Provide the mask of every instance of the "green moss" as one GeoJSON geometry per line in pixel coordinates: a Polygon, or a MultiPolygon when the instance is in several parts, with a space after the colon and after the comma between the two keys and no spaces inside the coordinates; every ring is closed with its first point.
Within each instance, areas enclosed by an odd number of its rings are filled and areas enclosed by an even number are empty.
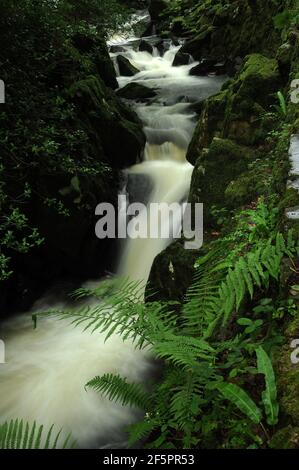
{"type": "Polygon", "coordinates": [[[299,427],[296,427],[288,426],[281,429],[277,432],[274,435],[271,440],[269,447],[273,449],[298,449],[299,447],[299,427]]]}
{"type": "Polygon", "coordinates": [[[248,163],[253,160],[254,153],[249,149],[243,146],[240,146],[234,142],[228,139],[214,138],[209,148],[201,154],[196,163],[192,179],[190,197],[190,202],[200,202],[205,204],[205,224],[213,224],[213,219],[210,212],[210,208],[215,205],[225,206],[225,193],[229,184],[248,169],[248,163]]]}
{"type": "Polygon", "coordinates": [[[281,216],[284,216],[284,213],[286,209],[297,206],[299,205],[299,196],[298,191],[293,188],[289,188],[285,193],[284,197],[283,198],[280,202],[278,208],[281,216]]]}
{"type": "Polygon", "coordinates": [[[237,179],[231,182],[228,186],[225,191],[225,202],[228,207],[232,208],[236,208],[244,205],[256,199],[259,195],[263,194],[264,189],[263,182],[261,175],[255,172],[251,172],[241,176],[237,179]]]}

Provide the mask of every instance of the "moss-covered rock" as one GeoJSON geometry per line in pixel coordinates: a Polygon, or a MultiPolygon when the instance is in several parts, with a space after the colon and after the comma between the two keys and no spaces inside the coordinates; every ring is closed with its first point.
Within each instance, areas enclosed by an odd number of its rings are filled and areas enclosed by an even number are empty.
{"type": "Polygon", "coordinates": [[[194,164],[203,149],[209,145],[214,137],[228,138],[235,141],[239,144],[251,146],[260,144],[273,124],[270,117],[265,119],[266,112],[275,101],[275,92],[279,90],[281,82],[277,61],[258,54],[252,54],[246,58],[244,64],[236,78],[225,83],[220,92],[206,101],[187,154],[187,159],[194,164]]]}
{"type": "Polygon", "coordinates": [[[194,264],[198,255],[197,251],[185,249],[181,241],[178,241],[172,244],[155,258],[151,271],[146,291],[146,297],[152,300],[175,300],[182,301],[188,287],[191,283],[194,272],[194,264]]]}
{"type": "Polygon", "coordinates": [[[299,317],[297,313],[295,318],[290,321],[287,327],[284,331],[285,341],[285,345],[280,348],[276,353],[274,362],[276,373],[278,387],[280,410],[292,425],[299,426],[299,365],[292,362],[291,357],[293,350],[291,347],[291,342],[295,339],[299,339],[299,317]]]}
{"type": "Polygon", "coordinates": [[[270,442],[269,447],[273,449],[299,449],[299,427],[293,427],[289,425],[281,429],[275,433],[270,442]]]}
{"type": "Polygon", "coordinates": [[[120,89],[117,91],[117,95],[121,98],[128,99],[126,100],[146,101],[151,98],[155,97],[157,93],[152,89],[138,83],[129,83],[124,87],[120,89]]]}
{"type": "Polygon", "coordinates": [[[209,148],[203,150],[196,162],[192,178],[189,200],[193,203],[199,202],[204,204],[204,216],[205,224],[211,224],[213,220],[210,210],[213,206],[224,206],[227,197],[226,190],[229,194],[229,185],[241,174],[247,171],[249,162],[253,160],[254,152],[248,148],[237,144],[231,140],[214,137],[209,148]]]}
{"type": "Polygon", "coordinates": [[[69,93],[73,97],[80,107],[88,126],[93,130],[96,144],[103,150],[105,157],[113,168],[123,168],[133,164],[137,161],[140,156],[145,144],[145,137],[142,130],[142,126],[136,114],[125,106],[115,95],[106,88],[103,82],[97,77],[91,76],[86,79],[76,83],[71,87],[69,93]]]}
{"type": "Polygon", "coordinates": [[[280,32],[273,27],[273,16],[280,11],[284,4],[284,0],[270,0],[266,2],[263,0],[244,0],[240,1],[232,0],[224,2],[220,1],[216,1],[208,5],[204,2],[192,11],[187,10],[183,13],[185,16],[186,32],[192,31],[193,38],[184,45],[183,52],[187,52],[193,55],[196,60],[200,60],[204,57],[225,58],[238,56],[243,57],[253,52],[260,52],[275,56],[276,50],[280,43],[280,32]],[[194,36],[194,30],[198,31],[195,37],[194,36]]]}
{"type": "Polygon", "coordinates": [[[118,55],[117,60],[118,65],[119,67],[119,71],[121,76],[133,76],[139,72],[139,70],[131,64],[131,62],[125,57],[121,55],[118,55]]]}
{"type": "Polygon", "coordinates": [[[264,194],[265,192],[264,180],[261,174],[257,174],[254,170],[243,174],[238,178],[230,182],[225,191],[225,205],[230,208],[237,208],[256,200],[258,196],[264,194]]]}

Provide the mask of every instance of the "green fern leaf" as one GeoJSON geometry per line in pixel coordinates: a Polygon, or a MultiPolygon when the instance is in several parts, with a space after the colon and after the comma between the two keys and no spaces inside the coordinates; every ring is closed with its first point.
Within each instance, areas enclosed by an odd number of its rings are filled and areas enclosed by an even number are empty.
{"type": "Polygon", "coordinates": [[[234,404],[246,415],[255,423],[261,423],[262,415],[261,411],[246,392],[243,389],[236,385],[231,383],[222,383],[216,386],[218,389],[225,398],[230,401],[234,404]]]}
{"type": "Polygon", "coordinates": [[[149,396],[145,392],[140,384],[129,383],[123,378],[119,375],[109,374],[105,374],[101,377],[97,376],[86,384],[86,387],[90,387],[97,392],[101,393],[106,396],[112,401],[120,401],[123,406],[137,407],[141,409],[146,409],[149,405],[149,396]]]}
{"type": "Polygon", "coordinates": [[[277,392],[275,376],[273,368],[271,361],[269,357],[262,347],[262,346],[256,349],[257,361],[258,373],[265,375],[266,388],[262,395],[263,402],[264,404],[267,417],[267,421],[269,425],[274,425],[278,423],[279,406],[277,400],[277,392]]]}

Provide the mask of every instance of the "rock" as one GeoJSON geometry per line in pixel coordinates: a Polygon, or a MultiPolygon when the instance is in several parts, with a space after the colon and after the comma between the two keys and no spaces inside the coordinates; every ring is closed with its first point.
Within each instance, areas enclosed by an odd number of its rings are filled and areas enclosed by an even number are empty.
{"type": "Polygon", "coordinates": [[[140,84],[136,83],[129,83],[129,84],[122,88],[117,91],[117,95],[121,98],[124,98],[129,100],[144,101],[145,101],[156,96],[156,92],[152,89],[140,84]]]}
{"type": "Polygon", "coordinates": [[[190,75],[201,76],[207,75],[208,74],[214,71],[215,61],[214,59],[202,59],[199,64],[193,67],[190,71],[190,75]]]}
{"type": "Polygon", "coordinates": [[[114,168],[125,168],[135,163],[143,150],[145,142],[145,137],[142,130],[142,125],[139,119],[135,113],[129,109],[117,98],[113,92],[109,92],[102,81],[96,77],[91,76],[84,80],[77,82],[70,88],[69,93],[75,102],[80,108],[86,122],[90,129],[91,135],[98,136],[95,145],[99,146],[109,164],[114,168]]]}
{"type": "Polygon", "coordinates": [[[186,250],[181,241],[176,241],[156,257],[153,263],[146,290],[146,298],[149,300],[173,300],[182,301],[186,293],[187,289],[191,283],[194,272],[194,263],[198,255],[198,251],[194,250],[186,250]]]}
{"type": "Polygon", "coordinates": [[[227,70],[227,64],[224,62],[219,62],[215,64],[213,68],[213,73],[215,73],[217,75],[225,75],[227,70]]]}
{"type": "Polygon", "coordinates": [[[299,427],[294,427],[290,425],[281,429],[275,433],[271,439],[269,446],[272,449],[299,449],[299,427]]]}
{"type": "Polygon", "coordinates": [[[156,30],[155,23],[151,21],[145,30],[141,35],[142,38],[147,37],[153,36],[156,32],[156,30]]]}
{"type": "Polygon", "coordinates": [[[97,72],[102,80],[103,80],[105,85],[113,89],[114,90],[118,88],[118,83],[116,78],[116,74],[114,66],[109,54],[107,46],[105,42],[103,42],[98,44],[97,53],[94,63],[96,68],[97,72]]]}
{"type": "Polygon", "coordinates": [[[119,53],[126,52],[126,49],[124,47],[117,45],[111,45],[110,48],[109,47],[111,53],[119,53]]]}
{"type": "Polygon", "coordinates": [[[147,52],[152,55],[153,53],[153,47],[148,41],[142,40],[141,41],[139,47],[139,51],[147,52]]]}
{"type": "Polygon", "coordinates": [[[225,203],[225,192],[232,181],[248,170],[248,162],[253,161],[255,152],[245,147],[239,145],[228,139],[214,138],[208,149],[203,149],[199,157],[196,162],[192,178],[189,200],[192,203],[203,203],[205,208],[204,213],[205,226],[213,226],[215,222],[210,210],[212,206],[224,207],[225,203]]]}
{"type": "Polygon", "coordinates": [[[159,42],[155,44],[155,46],[157,49],[161,57],[162,56],[163,56],[167,49],[165,44],[165,41],[161,40],[159,42]]]}
{"type": "Polygon", "coordinates": [[[187,153],[187,158],[193,165],[203,149],[209,146],[214,136],[221,136],[232,140],[241,145],[256,145],[263,142],[267,133],[273,126],[271,119],[264,119],[261,124],[260,116],[270,110],[276,99],[274,94],[281,88],[281,79],[279,73],[277,61],[258,54],[248,56],[235,79],[228,80],[223,86],[220,92],[206,100],[203,110],[187,153]]]}
{"type": "Polygon", "coordinates": [[[121,55],[120,54],[117,58],[117,62],[119,67],[119,71],[121,76],[133,76],[140,72],[139,71],[139,70],[131,64],[129,60],[121,55]]]}
{"type": "Polygon", "coordinates": [[[191,59],[190,55],[182,52],[179,50],[176,54],[172,65],[174,66],[178,66],[187,65],[190,63],[190,59],[191,59]]]}
{"type": "Polygon", "coordinates": [[[291,66],[293,57],[293,49],[290,43],[286,42],[280,46],[277,52],[276,58],[278,62],[280,72],[284,80],[287,81],[291,70],[291,66]]]}
{"type": "Polygon", "coordinates": [[[166,9],[168,5],[168,1],[166,0],[151,0],[149,8],[149,12],[152,20],[156,22],[159,18],[161,13],[166,9]]]}
{"type": "Polygon", "coordinates": [[[212,56],[216,59],[223,57],[230,57],[234,58],[238,56],[243,58],[254,51],[262,53],[270,56],[274,56],[281,42],[281,38],[279,30],[273,27],[273,18],[283,9],[284,3],[282,0],[276,2],[272,1],[266,2],[263,0],[241,0],[243,1],[222,2],[214,1],[208,8],[204,2],[197,7],[196,18],[196,37],[193,31],[186,31],[193,39],[187,41],[183,47],[183,52],[190,53],[196,61],[204,57],[212,56]]]}
{"type": "MultiPolygon", "coordinates": [[[[277,349],[274,355],[273,360],[277,384],[280,407],[280,410],[284,417],[284,423],[287,424],[291,423],[294,431],[295,427],[299,428],[299,377],[298,364],[294,364],[291,359],[291,355],[294,350],[291,346],[292,341],[299,338],[299,323],[298,312],[284,327],[285,344],[277,349]]],[[[280,434],[274,440],[272,445],[278,445],[280,434]]],[[[285,430],[285,432],[289,437],[294,435],[289,430],[285,430]]],[[[284,442],[288,445],[289,439],[284,442]]],[[[298,258],[295,263],[298,264],[298,258]]],[[[298,437],[296,437],[297,442],[298,437]]]]}

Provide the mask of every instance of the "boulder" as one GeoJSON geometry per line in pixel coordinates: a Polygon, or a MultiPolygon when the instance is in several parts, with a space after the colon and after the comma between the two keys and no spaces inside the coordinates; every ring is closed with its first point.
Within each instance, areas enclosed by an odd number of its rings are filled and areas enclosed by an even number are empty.
{"type": "Polygon", "coordinates": [[[126,51],[127,50],[123,47],[118,45],[111,45],[109,49],[111,53],[122,53],[126,51]]]}
{"type": "Polygon", "coordinates": [[[102,81],[96,77],[91,76],[76,83],[69,89],[69,94],[80,109],[86,124],[95,140],[94,144],[99,147],[102,153],[104,153],[103,157],[111,167],[116,169],[125,168],[135,163],[143,150],[145,143],[145,137],[142,130],[142,125],[136,114],[122,103],[113,92],[109,92],[102,81]]]}
{"type": "Polygon", "coordinates": [[[198,255],[198,251],[194,250],[186,250],[182,242],[180,241],[176,241],[170,245],[167,249],[160,253],[155,259],[153,263],[146,290],[146,297],[148,300],[183,301],[185,295],[188,287],[191,284],[194,272],[194,263],[198,255]]]}
{"type": "Polygon", "coordinates": [[[273,19],[283,8],[285,2],[282,0],[277,1],[271,0],[266,2],[263,0],[244,0],[240,1],[223,2],[215,1],[207,8],[205,1],[198,5],[196,15],[196,33],[194,36],[194,31],[186,31],[192,39],[188,40],[183,47],[183,52],[190,53],[196,61],[204,57],[212,56],[216,59],[222,57],[230,57],[234,58],[238,56],[243,58],[254,51],[262,53],[270,56],[274,56],[280,44],[281,38],[279,30],[273,27],[273,19]]]}
{"type": "Polygon", "coordinates": [[[210,210],[214,206],[224,207],[225,203],[225,192],[232,181],[248,170],[248,164],[254,160],[255,152],[243,146],[237,144],[231,140],[214,137],[208,149],[203,149],[199,157],[196,162],[192,178],[189,200],[192,203],[203,203],[205,208],[205,225],[209,226],[213,226],[214,220],[210,210]]]}
{"type": "Polygon", "coordinates": [[[151,54],[153,53],[153,47],[148,41],[142,40],[141,41],[139,47],[139,51],[145,52],[149,52],[147,53],[151,54]]]}
{"type": "Polygon", "coordinates": [[[263,141],[267,132],[274,126],[270,116],[261,122],[260,116],[271,110],[271,106],[276,102],[275,93],[282,87],[277,61],[258,54],[252,54],[246,58],[244,63],[235,79],[228,80],[223,86],[220,92],[206,100],[198,123],[187,153],[187,158],[193,165],[203,149],[209,146],[214,136],[219,136],[230,139],[241,145],[257,145],[263,141]]]}
{"type": "Polygon", "coordinates": [[[202,59],[199,64],[193,67],[190,71],[190,75],[200,76],[204,76],[214,71],[215,61],[214,59],[202,59]]]}
{"type": "Polygon", "coordinates": [[[191,58],[189,54],[183,53],[180,49],[176,54],[172,65],[174,66],[178,66],[187,65],[191,62],[190,61],[191,58]]]}
{"type": "Polygon", "coordinates": [[[129,84],[122,88],[117,91],[117,94],[120,98],[129,99],[127,100],[145,101],[156,96],[156,92],[152,89],[140,84],[136,83],[129,83],[129,84]]]}
{"type": "Polygon", "coordinates": [[[139,71],[136,67],[133,66],[129,60],[121,55],[120,54],[117,58],[117,62],[119,67],[119,71],[121,76],[133,76],[140,72],[139,71]]]}

